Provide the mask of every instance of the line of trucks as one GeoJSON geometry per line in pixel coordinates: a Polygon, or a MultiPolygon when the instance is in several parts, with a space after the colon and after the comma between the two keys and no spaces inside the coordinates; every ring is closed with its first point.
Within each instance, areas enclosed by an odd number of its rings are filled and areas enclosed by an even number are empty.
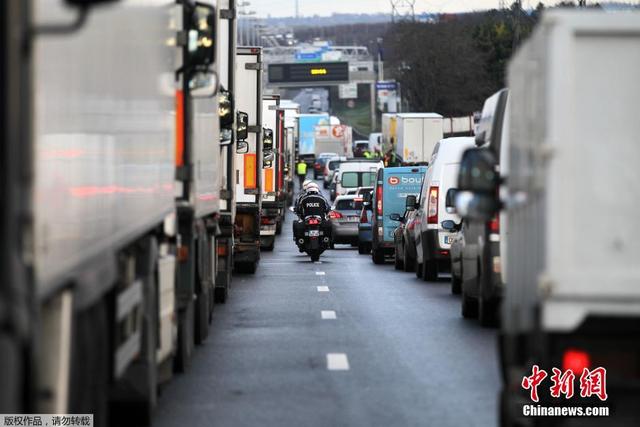
{"type": "Polygon", "coordinates": [[[279,95],[263,95],[261,47],[236,47],[237,5],[236,0],[156,0],[152,1],[62,0],[6,0],[0,4],[0,71],[1,191],[4,207],[1,211],[0,322],[0,413],[93,413],[95,425],[107,425],[109,419],[123,413],[140,424],[148,424],[157,401],[158,385],[188,368],[194,346],[207,339],[215,303],[225,303],[232,283],[232,272],[255,273],[262,250],[273,249],[275,235],[281,230],[286,202],[291,200],[294,153],[296,105],[280,106],[279,95]]]}

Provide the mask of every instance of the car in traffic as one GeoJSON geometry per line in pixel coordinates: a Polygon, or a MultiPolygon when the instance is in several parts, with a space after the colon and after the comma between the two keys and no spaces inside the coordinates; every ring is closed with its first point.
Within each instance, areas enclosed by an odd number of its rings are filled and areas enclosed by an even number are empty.
{"type": "Polygon", "coordinates": [[[328,159],[325,163],[323,174],[323,188],[328,189],[334,177],[334,172],[338,169],[341,162],[346,161],[346,157],[342,156],[335,156],[328,159]]]}
{"type": "Polygon", "coordinates": [[[350,159],[341,163],[338,171],[338,175],[336,181],[336,195],[346,195],[348,191],[356,189],[360,187],[366,187],[373,186],[375,181],[378,170],[384,167],[383,161],[378,160],[350,159]]]}
{"type": "Polygon", "coordinates": [[[373,188],[366,187],[361,193],[363,197],[362,209],[360,215],[360,220],[358,226],[358,254],[367,254],[371,252],[372,232],[372,223],[373,211],[371,202],[372,198],[373,188]]]}
{"type": "Polygon", "coordinates": [[[332,238],[333,244],[350,244],[354,246],[358,244],[358,228],[363,201],[363,197],[352,195],[337,196],[329,214],[329,218],[331,222],[332,230],[332,238]]]}
{"type": "Polygon", "coordinates": [[[447,212],[445,205],[445,198],[449,189],[456,187],[459,167],[462,154],[466,149],[475,146],[474,137],[454,137],[440,140],[433,149],[430,163],[423,182],[418,210],[416,214],[416,226],[414,230],[414,234],[416,245],[416,275],[426,281],[436,281],[440,272],[450,271],[450,246],[456,231],[443,229],[442,221],[451,220],[458,224],[461,218],[455,213],[447,212]]]}
{"type": "MultiPolygon", "coordinates": [[[[504,272],[501,267],[501,255],[506,254],[506,241],[505,234],[508,230],[504,211],[496,214],[488,221],[477,218],[466,217],[462,219],[461,229],[465,239],[459,241],[456,246],[456,263],[460,269],[452,279],[452,289],[457,290],[459,280],[461,296],[461,312],[463,317],[470,318],[478,317],[482,326],[495,325],[504,286],[504,272]]],[[[491,151],[502,174],[508,173],[508,124],[508,89],[502,89],[491,96],[485,101],[477,131],[475,142],[478,149],[491,151]]]]}
{"type": "Polygon", "coordinates": [[[400,220],[406,209],[406,198],[411,195],[418,196],[428,167],[421,166],[417,167],[394,167],[378,169],[374,190],[372,202],[374,214],[372,221],[373,234],[371,252],[374,264],[383,264],[386,256],[390,256],[394,254],[395,247],[394,242],[394,232],[400,224],[400,220]]]}
{"type": "Polygon", "coordinates": [[[415,272],[415,266],[416,252],[414,235],[416,208],[415,210],[415,202],[414,205],[411,209],[406,208],[404,215],[399,219],[400,223],[394,232],[395,264],[395,268],[399,270],[403,270],[407,272],[415,272]]]}
{"type": "Polygon", "coordinates": [[[328,153],[320,153],[316,158],[313,164],[313,173],[314,179],[318,179],[323,176],[325,165],[329,159],[336,157],[338,155],[335,153],[328,153]]]}

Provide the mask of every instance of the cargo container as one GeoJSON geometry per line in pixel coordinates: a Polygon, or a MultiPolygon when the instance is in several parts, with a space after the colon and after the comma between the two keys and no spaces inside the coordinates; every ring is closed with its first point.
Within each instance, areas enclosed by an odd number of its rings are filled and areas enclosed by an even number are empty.
{"type": "Polygon", "coordinates": [[[395,153],[401,163],[422,163],[429,162],[433,149],[439,140],[443,139],[443,119],[441,115],[434,113],[401,113],[396,115],[397,127],[397,138],[395,146],[395,153]]]}

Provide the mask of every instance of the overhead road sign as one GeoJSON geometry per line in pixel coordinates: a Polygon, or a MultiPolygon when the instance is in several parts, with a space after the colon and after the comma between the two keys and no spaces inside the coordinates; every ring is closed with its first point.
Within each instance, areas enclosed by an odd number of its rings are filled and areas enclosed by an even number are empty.
{"type": "Polygon", "coordinates": [[[319,62],[317,63],[296,63],[270,64],[268,70],[268,79],[269,83],[300,83],[323,82],[349,82],[349,69],[348,62],[319,62]]]}

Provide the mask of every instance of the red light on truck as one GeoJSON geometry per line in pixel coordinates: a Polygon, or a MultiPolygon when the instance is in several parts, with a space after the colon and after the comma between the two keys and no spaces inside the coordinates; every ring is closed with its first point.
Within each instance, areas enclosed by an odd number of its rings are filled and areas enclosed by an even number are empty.
{"type": "Polygon", "coordinates": [[[219,257],[223,257],[227,256],[227,245],[225,244],[218,243],[217,248],[217,254],[219,257]]]}
{"type": "Polygon", "coordinates": [[[183,91],[177,90],[175,95],[176,121],[176,130],[175,163],[176,166],[183,166],[184,162],[184,96],[183,91]]]}
{"type": "Polygon", "coordinates": [[[428,201],[427,222],[430,224],[438,224],[438,203],[439,187],[430,187],[428,195],[428,201]]]}
{"type": "Polygon", "coordinates": [[[569,349],[564,352],[562,360],[563,371],[571,369],[576,375],[581,375],[584,368],[590,369],[589,368],[591,365],[591,360],[590,356],[586,351],[575,349],[569,349]]]}
{"type": "Polygon", "coordinates": [[[383,186],[379,185],[376,188],[376,195],[377,215],[380,215],[379,216],[383,215],[383,194],[382,187],[383,186]]]}
{"type": "Polygon", "coordinates": [[[496,215],[489,222],[489,229],[491,233],[499,233],[500,229],[499,224],[499,217],[500,216],[496,215]]]}

